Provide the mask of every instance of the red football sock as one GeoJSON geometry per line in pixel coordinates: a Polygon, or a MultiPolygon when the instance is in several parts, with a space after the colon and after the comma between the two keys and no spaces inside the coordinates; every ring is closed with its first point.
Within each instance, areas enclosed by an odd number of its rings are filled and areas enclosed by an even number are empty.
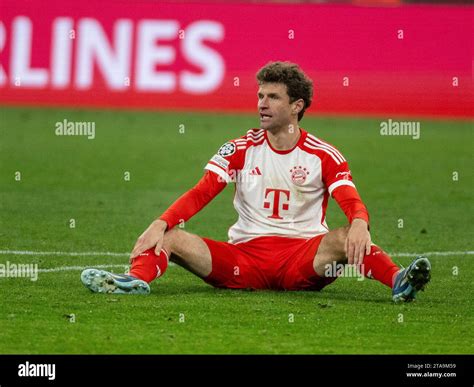
{"type": "Polygon", "coordinates": [[[389,255],[384,252],[380,247],[373,245],[372,244],[370,254],[365,255],[361,269],[362,272],[366,277],[375,279],[384,284],[392,288],[393,284],[392,280],[395,273],[399,271],[400,268],[393,262],[389,255]]]}
{"type": "Polygon", "coordinates": [[[160,255],[157,256],[154,251],[154,248],[151,248],[140,254],[140,255],[133,259],[131,268],[128,274],[136,278],[140,279],[149,283],[158,278],[164,274],[167,268],[168,264],[168,254],[165,249],[161,249],[160,255]]]}

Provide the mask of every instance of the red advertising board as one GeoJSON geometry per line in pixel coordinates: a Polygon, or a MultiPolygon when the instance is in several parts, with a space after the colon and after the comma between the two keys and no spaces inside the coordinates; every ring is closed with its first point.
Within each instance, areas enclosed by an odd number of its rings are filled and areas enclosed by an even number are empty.
{"type": "Polygon", "coordinates": [[[287,60],[298,63],[315,83],[315,98],[309,114],[331,114],[406,115],[467,118],[472,117],[472,8],[455,6],[358,7],[349,5],[277,4],[165,3],[154,1],[131,2],[107,0],[69,1],[32,1],[2,0],[0,7],[0,104],[22,104],[221,111],[251,111],[256,109],[256,91],[255,72],[271,60],[287,60]]]}

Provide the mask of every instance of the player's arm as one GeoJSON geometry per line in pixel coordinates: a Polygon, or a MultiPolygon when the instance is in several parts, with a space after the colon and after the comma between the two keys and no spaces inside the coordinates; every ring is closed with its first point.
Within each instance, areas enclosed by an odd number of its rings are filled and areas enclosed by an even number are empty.
{"type": "Polygon", "coordinates": [[[225,188],[226,183],[219,179],[218,175],[210,171],[206,171],[204,175],[196,185],[179,198],[160,216],[158,220],[164,221],[166,225],[165,229],[171,229],[180,223],[188,220],[193,216],[200,211],[216,196],[225,188]]]}
{"type": "Polygon", "coordinates": [[[205,206],[217,195],[224,189],[228,182],[233,181],[233,172],[241,169],[243,164],[245,149],[244,140],[240,139],[226,142],[209,161],[205,167],[206,173],[196,185],[177,200],[156,220],[152,223],[138,239],[132,251],[130,259],[132,259],[149,248],[155,247],[155,252],[159,255],[163,242],[164,236],[166,231],[171,229],[182,221],[187,221],[205,206]]]}
{"type": "Polygon", "coordinates": [[[165,232],[171,229],[181,222],[188,220],[203,208],[216,196],[225,188],[226,184],[217,174],[208,170],[197,184],[179,198],[157,219],[151,224],[137,240],[131,254],[130,259],[134,258],[146,250],[155,246],[155,252],[159,255],[162,245],[165,232]]]}
{"type": "Polygon", "coordinates": [[[355,187],[350,185],[342,185],[332,191],[332,195],[345,214],[351,226],[346,239],[345,248],[349,264],[361,264],[365,255],[370,253],[371,240],[369,230],[369,214],[355,187]]]}
{"type": "Polygon", "coordinates": [[[349,222],[350,226],[345,245],[346,254],[349,264],[361,264],[365,255],[370,253],[371,240],[368,227],[369,217],[367,210],[359,195],[353,182],[350,170],[347,162],[341,154],[334,148],[328,147],[333,151],[330,153],[326,153],[323,159],[323,179],[328,189],[329,194],[333,197],[344,212],[349,222]]]}

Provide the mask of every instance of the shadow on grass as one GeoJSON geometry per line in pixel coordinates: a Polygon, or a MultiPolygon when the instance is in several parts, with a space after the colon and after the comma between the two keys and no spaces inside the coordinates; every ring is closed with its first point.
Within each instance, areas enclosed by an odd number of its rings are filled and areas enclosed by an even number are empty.
{"type": "Polygon", "coordinates": [[[392,303],[390,290],[385,288],[375,289],[367,289],[327,287],[321,291],[287,291],[265,290],[241,289],[229,289],[215,288],[209,285],[196,283],[183,285],[175,284],[169,286],[169,284],[156,285],[152,287],[151,297],[176,296],[196,296],[215,297],[216,299],[241,297],[245,297],[250,299],[257,298],[267,298],[270,300],[281,300],[285,299],[292,300],[323,301],[331,301],[335,300],[347,302],[366,302],[388,304],[392,303]]]}

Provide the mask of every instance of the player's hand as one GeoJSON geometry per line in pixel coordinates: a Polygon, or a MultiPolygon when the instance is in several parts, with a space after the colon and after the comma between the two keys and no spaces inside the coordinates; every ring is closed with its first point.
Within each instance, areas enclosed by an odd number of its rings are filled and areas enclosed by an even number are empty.
{"type": "Polygon", "coordinates": [[[355,218],[352,223],[347,236],[345,246],[346,255],[348,259],[348,264],[354,264],[358,265],[362,264],[364,256],[370,254],[371,244],[371,239],[367,223],[362,219],[355,218]]]}
{"type": "Polygon", "coordinates": [[[155,246],[155,254],[159,255],[163,244],[164,235],[167,227],[167,223],[162,220],[158,219],[153,222],[141,235],[137,240],[131,253],[130,258],[130,262],[136,257],[143,252],[155,246]]]}

